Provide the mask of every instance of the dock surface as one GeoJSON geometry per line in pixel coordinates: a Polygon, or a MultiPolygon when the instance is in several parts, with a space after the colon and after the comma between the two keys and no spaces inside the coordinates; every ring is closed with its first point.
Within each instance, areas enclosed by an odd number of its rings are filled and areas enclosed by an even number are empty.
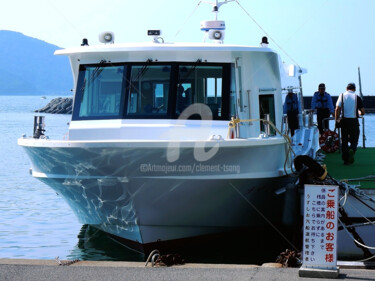
{"type": "MultiPolygon", "coordinates": [[[[32,260],[10,259],[0,259],[0,280],[5,281],[27,281],[62,280],[68,281],[85,280],[93,281],[146,280],[221,280],[304,280],[298,276],[298,268],[280,268],[270,267],[266,264],[262,266],[249,265],[215,264],[187,264],[178,266],[166,267],[145,267],[144,263],[138,262],[80,261],[68,266],[60,266],[53,260],[32,260]]],[[[338,279],[343,280],[375,280],[375,271],[366,269],[352,269],[342,268],[338,279]]],[[[319,278],[306,278],[306,280],[323,280],[319,278]]]]}
{"type": "Polygon", "coordinates": [[[375,176],[375,147],[369,148],[358,148],[354,156],[355,160],[353,164],[349,165],[344,165],[339,150],[334,153],[327,153],[324,163],[326,164],[328,173],[337,180],[345,181],[349,179],[354,179],[361,178],[355,181],[350,181],[349,184],[358,185],[362,188],[367,189],[375,189],[375,178],[369,178],[365,179],[365,177],[371,176],[375,176]]]}

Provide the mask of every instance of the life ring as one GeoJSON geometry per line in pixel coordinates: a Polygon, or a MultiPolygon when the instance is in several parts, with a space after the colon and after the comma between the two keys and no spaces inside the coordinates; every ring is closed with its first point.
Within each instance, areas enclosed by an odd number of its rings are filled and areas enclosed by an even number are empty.
{"type": "Polygon", "coordinates": [[[339,147],[339,138],[338,134],[335,131],[327,130],[320,136],[319,141],[319,143],[322,150],[328,153],[332,153],[336,151],[339,147]]]}

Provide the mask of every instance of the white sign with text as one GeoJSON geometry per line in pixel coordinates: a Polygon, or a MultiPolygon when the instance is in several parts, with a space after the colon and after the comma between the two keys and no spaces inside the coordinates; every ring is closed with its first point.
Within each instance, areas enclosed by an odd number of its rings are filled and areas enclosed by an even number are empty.
{"type": "Polygon", "coordinates": [[[304,218],[303,241],[303,250],[302,254],[304,267],[329,269],[336,268],[337,264],[337,237],[338,215],[338,186],[324,185],[305,185],[304,204],[304,218]]]}

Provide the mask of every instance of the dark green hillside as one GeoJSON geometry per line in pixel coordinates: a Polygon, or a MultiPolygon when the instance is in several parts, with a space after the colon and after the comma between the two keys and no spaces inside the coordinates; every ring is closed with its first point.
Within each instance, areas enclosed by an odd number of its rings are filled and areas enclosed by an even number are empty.
{"type": "Polygon", "coordinates": [[[54,56],[54,51],[60,48],[59,47],[34,38],[29,37],[17,32],[0,30],[0,95],[39,95],[62,94],[69,94],[72,87],[72,77],[68,57],[54,56]]]}

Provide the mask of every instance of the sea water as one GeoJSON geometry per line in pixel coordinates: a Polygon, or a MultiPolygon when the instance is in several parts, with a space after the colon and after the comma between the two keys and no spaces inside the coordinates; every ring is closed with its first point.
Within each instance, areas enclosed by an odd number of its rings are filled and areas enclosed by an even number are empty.
{"type": "Polygon", "coordinates": [[[49,187],[31,176],[29,172],[31,164],[23,148],[17,145],[17,139],[23,135],[32,136],[34,115],[45,115],[46,133],[51,139],[63,139],[68,131],[68,124],[70,120],[70,115],[41,114],[32,111],[44,107],[53,97],[42,98],[37,96],[0,96],[0,231],[0,258],[54,259],[58,256],[63,259],[110,260],[141,260],[143,257],[125,248],[120,247],[103,233],[86,225],[80,224],[67,203],[49,187]]]}
{"type": "MultiPolygon", "coordinates": [[[[51,139],[63,139],[67,132],[70,115],[39,114],[33,111],[43,107],[54,97],[43,98],[36,96],[0,96],[0,247],[0,258],[54,259],[58,256],[63,259],[98,260],[117,260],[140,261],[145,260],[143,256],[117,244],[100,231],[86,225],[80,224],[67,203],[49,187],[31,176],[29,172],[30,162],[24,150],[16,142],[24,133],[28,136],[32,135],[34,115],[45,115],[46,133],[51,139]]],[[[367,138],[366,146],[375,147],[374,133],[375,123],[375,115],[366,115],[365,124],[367,138]]],[[[363,146],[361,133],[359,146],[363,146]]]]}

